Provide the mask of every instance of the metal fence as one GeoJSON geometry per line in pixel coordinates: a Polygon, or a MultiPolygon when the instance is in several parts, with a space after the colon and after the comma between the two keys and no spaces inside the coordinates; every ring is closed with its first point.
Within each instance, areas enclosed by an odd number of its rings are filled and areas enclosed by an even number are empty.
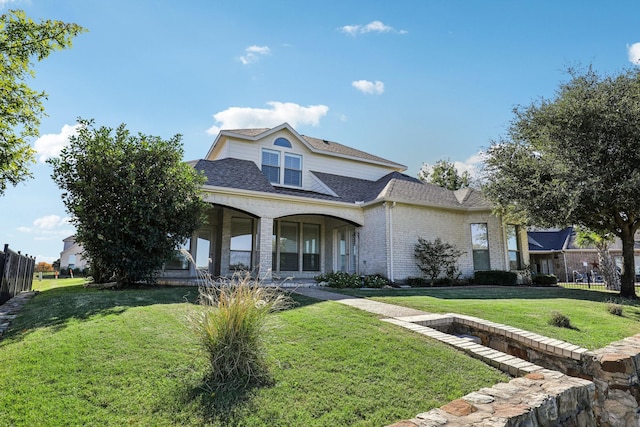
{"type": "Polygon", "coordinates": [[[35,265],[35,258],[27,255],[23,255],[19,252],[15,252],[9,249],[9,245],[5,243],[4,249],[0,254],[0,305],[21,292],[31,290],[35,265]]]}

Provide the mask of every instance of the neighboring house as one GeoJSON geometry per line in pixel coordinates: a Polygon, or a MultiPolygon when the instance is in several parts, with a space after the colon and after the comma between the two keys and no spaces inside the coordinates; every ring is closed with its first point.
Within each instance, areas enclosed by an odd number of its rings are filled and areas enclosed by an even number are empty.
{"type": "Polygon", "coordinates": [[[419,236],[430,241],[438,237],[464,251],[457,265],[464,278],[471,276],[475,270],[518,270],[529,263],[525,229],[505,224],[491,212],[491,207],[476,190],[468,189],[450,191],[403,174],[405,166],[335,142],[299,135],[288,123],[273,128],[220,131],[204,160],[189,162],[205,175],[204,198],[209,204],[206,223],[186,245],[196,263],[182,259],[166,264],[161,282],[169,282],[195,278],[198,270],[203,270],[214,276],[226,276],[238,269],[250,269],[266,280],[287,278],[308,279],[325,272],[342,271],[364,275],[380,273],[396,283],[421,275],[414,258],[414,248],[419,236]]]}
{"type": "MultiPolygon", "coordinates": [[[[568,227],[563,229],[534,230],[528,232],[528,243],[532,272],[542,274],[555,274],[561,282],[571,282],[577,280],[584,280],[584,276],[588,271],[595,278],[599,272],[598,255],[594,247],[580,248],[575,243],[576,233],[573,227],[568,227]]],[[[614,258],[617,266],[622,268],[622,243],[617,237],[610,247],[609,252],[614,258]]],[[[640,276],[640,247],[636,241],[635,258],[636,276],[640,276]]]]}
{"type": "Polygon", "coordinates": [[[64,243],[63,250],[60,254],[60,267],[61,271],[65,271],[70,268],[84,270],[88,264],[87,260],[83,258],[83,250],[82,246],[75,242],[75,236],[70,236],[63,240],[64,243]]]}

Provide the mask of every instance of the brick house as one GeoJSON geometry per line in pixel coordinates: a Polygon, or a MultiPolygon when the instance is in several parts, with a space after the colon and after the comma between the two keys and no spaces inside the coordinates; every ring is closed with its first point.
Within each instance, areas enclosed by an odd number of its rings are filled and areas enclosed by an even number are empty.
{"type": "MultiPolygon", "coordinates": [[[[542,274],[555,274],[560,282],[569,282],[586,280],[583,276],[589,272],[594,279],[599,277],[598,255],[596,249],[592,247],[581,248],[575,244],[576,234],[574,227],[567,227],[562,229],[532,230],[528,231],[528,243],[532,272],[542,274]]],[[[620,239],[616,238],[609,248],[609,252],[613,257],[617,265],[621,270],[623,265],[622,256],[622,245],[620,239]]],[[[640,276],[640,244],[636,242],[635,254],[636,274],[636,282],[640,276]]]]}
{"type": "Polygon", "coordinates": [[[380,274],[398,283],[421,275],[414,258],[414,248],[419,236],[430,241],[438,237],[464,251],[457,265],[464,278],[471,276],[475,270],[517,270],[529,263],[526,231],[504,223],[491,213],[491,206],[472,188],[452,191],[420,181],[403,173],[406,166],[335,142],[299,135],[287,122],[273,128],[229,130],[221,131],[204,159],[189,163],[208,178],[203,187],[204,198],[209,204],[206,225],[196,232],[186,246],[195,260],[195,265],[182,258],[167,264],[161,282],[188,281],[196,276],[196,269],[204,270],[215,276],[225,276],[240,268],[249,268],[267,280],[291,277],[303,281],[324,272],[343,271],[364,275],[380,274]]]}

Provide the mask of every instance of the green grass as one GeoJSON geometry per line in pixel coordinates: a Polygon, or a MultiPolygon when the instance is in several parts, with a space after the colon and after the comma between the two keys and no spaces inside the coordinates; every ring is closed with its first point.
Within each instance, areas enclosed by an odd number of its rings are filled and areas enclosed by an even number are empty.
{"type": "Polygon", "coordinates": [[[199,426],[204,425],[281,426],[298,425],[319,426],[386,425],[438,406],[472,391],[507,379],[503,374],[441,344],[380,321],[374,316],[334,302],[321,302],[296,296],[298,307],[268,316],[272,329],[267,345],[272,376],[270,385],[236,392],[213,394],[204,387],[209,361],[198,350],[195,336],[189,331],[185,317],[197,307],[191,303],[197,294],[197,288],[145,288],[117,291],[92,289],[58,279],[56,288],[44,282],[36,286],[43,291],[27,304],[0,343],[3,362],[0,366],[0,419],[4,425],[29,426],[89,425],[114,426],[199,426]]]}
{"type": "Polygon", "coordinates": [[[436,313],[456,313],[470,315],[531,331],[539,334],[569,342],[590,349],[601,348],[614,341],[640,333],[640,303],[636,301],[617,301],[623,303],[623,316],[616,316],[609,313],[607,303],[616,297],[615,293],[603,291],[558,288],[500,287],[479,287],[427,288],[380,290],[343,290],[339,292],[436,313]],[[554,311],[567,315],[575,329],[559,328],[548,324],[554,311]]]}
{"type": "Polygon", "coordinates": [[[32,289],[36,291],[44,291],[63,287],[81,285],[87,283],[87,278],[78,278],[52,279],[48,279],[38,280],[37,275],[32,284],[32,289]]]}

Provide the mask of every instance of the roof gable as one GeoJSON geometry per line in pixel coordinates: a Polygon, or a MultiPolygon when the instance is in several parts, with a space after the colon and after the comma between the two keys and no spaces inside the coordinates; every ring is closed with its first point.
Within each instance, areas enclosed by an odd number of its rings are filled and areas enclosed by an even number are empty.
{"type": "Polygon", "coordinates": [[[466,197],[460,200],[454,192],[430,183],[425,183],[417,179],[398,172],[393,172],[375,181],[371,181],[314,171],[312,173],[336,194],[347,202],[369,202],[379,199],[392,200],[454,209],[467,208],[478,208],[489,209],[490,205],[484,200],[478,191],[470,189],[465,193],[466,197]]]}
{"type": "Polygon", "coordinates": [[[216,149],[220,149],[220,146],[225,144],[228,138],[234,138],[249,141],[256,141],[261,140],[283,130],[287,130],[291,135],[295,139],[312,152],[328,156],[340,157],[342,158],[389,167],[404,171],[407,167],[398,163],[371,154],[336,142],[301,135],[286,122],[273,128],[240,129],[226,130],[221,130],[215,140],[206,157],[208,159],[212,156],[216,149]]]}

